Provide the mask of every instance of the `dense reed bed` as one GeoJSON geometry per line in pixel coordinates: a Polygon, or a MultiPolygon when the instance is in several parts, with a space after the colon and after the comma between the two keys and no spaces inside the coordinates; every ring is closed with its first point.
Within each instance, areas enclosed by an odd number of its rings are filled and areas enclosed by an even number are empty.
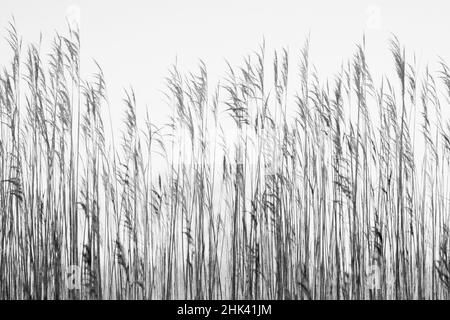
{"type": "Polygon", "coordinates": [[[140,107],[132,90],[125,92],[123,108],[109,103],[102,69],[91,79],[80,79],[80,40],[76,30],[54,37],[51,53],[41,51],[39,43],[24,46],[12,23],[6,34],[11,54],[11,64],[1,66],[0,82],[0,299],[441,299],[448,299],[450,291],[449,224],[450,122],[445,116],[450,104],[450,68],[442,61],[437,70],[419,70],[396,38],[390,43],[396,78],[381,77],[375,84],[367,65],[364,41],[355,48],[355,54],[330,81],[320,81],[310,60],[308,40],[301,52],[276,51],[269,57],[264,44],[238,66],[229,65],[218,85],[208,82],[207,66],[200,62],[198,70],[185,75],[175,66],[168,71],[166,97],[172,113],[166,124],[151,123],[152,114],[137,116],[140,107]],[[111,110],[124,110],[123,124],[117,129],[111,126],[111,110]],[[73,275],[80,277],[80,287],[71,287],[73,275]]]}

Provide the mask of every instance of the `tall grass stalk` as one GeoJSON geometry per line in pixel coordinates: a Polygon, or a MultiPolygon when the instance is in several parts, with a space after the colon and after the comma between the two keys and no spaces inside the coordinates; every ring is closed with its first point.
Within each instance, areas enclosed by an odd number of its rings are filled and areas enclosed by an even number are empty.
{"type": "Polygon", "coordinates": [[[167,124],[153,123],[152,112],[140,105],[132,89],[124,91],[123,123],[115,130],[111,113],[120,108],[108,99],[106,81],[100,66],[90,79],[82,79],[79,31],[70,29],[67,35],[56,34],[49,53],[43,51],[41,42],[24,46],[13,22],[7,28],[7,39],[12,61],[3,65],[0,80],[0,293],[2,299],[438,299],[448,299],[450,291],[449,224],[450,122],[445,112],[450,102],[450,68],[440,60],[436,71],[416,69],[415,62],[394,36],[390,46],[397,78],[382,75],[378,84],[372,79],[364,40],[331,81],[321,81],[309,53],[309,38],[300,53],[281,49],[269,56],[265,43],[236,66],[229,64],[220,83],[210,84],[206,63],[200,62],[196,71],[184,74],[177,65],[168,71],[166,101],[173,110],[167,124]],[[81,286],[70,286],[74,275],[81,286]]]}

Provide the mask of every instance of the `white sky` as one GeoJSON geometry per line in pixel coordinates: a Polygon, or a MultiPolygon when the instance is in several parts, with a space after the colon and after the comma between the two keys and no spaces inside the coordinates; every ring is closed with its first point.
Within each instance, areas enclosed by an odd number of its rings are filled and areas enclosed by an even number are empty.
{"type": "MultiPolygon", "coordinates": [[[[152,113],[157,116],[162,114],[164,81],[168,69],[178,55],[178,64],[185,69],[192,70],[200,57],[207,63],[209,74],[223,77],[225,69],[225,57],[233,64],[239,63],[244,56],[257,49],[264,35],[269,53],[284,46],[288,47],[292,58],[298,58],[298,51],[309,32],[311,36],[311,57],[321,76],[333,77],[342,61],[350,58],[365,32],[368,58],[372,73],[379,75],[388,70],[394,70],[388,42],[391,33],[395,33],[410,52],[415,51],[422,67],[427,61],[436,62],[438,55],[450,63],[450,43],[447,37],[450,30],[449,8],[448,1],[442,0],[417,1],[359,0],[336,1],[328,0],[295,1],[281,0],[276,1],[260,0],[241,1],[235,0],[169,0],[129,1],[47,0],[34,1],[14,0],[0,0],[0,27],[5,27],[13,14],[24,42],[37,41],[41,31],[48,44],[55,31],[66,32],[66,13],[79,11],[82,41],[82,66],[84,74],[89,74],[94,70],[91,58],[95,58],[103,68],[112,105],[116,106],[123,96],[123,89],[133,85],[140,106],[149,105],[152,113]]],[[[0,63],[8,56],[6,40],[0,43],[0,63]]],[[[291,66],[299,63],[291,59],[291,66]]]]}

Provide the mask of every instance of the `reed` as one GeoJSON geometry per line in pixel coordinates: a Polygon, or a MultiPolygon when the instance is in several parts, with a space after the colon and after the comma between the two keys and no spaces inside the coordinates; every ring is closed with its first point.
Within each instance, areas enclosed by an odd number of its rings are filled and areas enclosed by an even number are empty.
{"type": "Polygon", "coordinates": [[[448,299],[450,291],[449,227],[450,121],[445,112],[450,102],[450,68],[441,60],[436,71],[417,69],[414,61],[394,36],[390,46],[397,78],[382,76],[380,84],[372,80],[364,40],[333,80],[320,81],[309,53],[309,38],[300,53],[281,49],[269,56],[265,43],[238,66],[229,65],[220,83],[210,84],[207,67],[201,60],[196,71],[184,75],[176,65],[168,71],[166,101],[173,111],[166,124],[152,123],[152,115],[142,106],[131,88],[124,93],[122,131],[113,130],[111,112],[120,108],[108,100],[106,80],[100,67],[91,79],[81,78],[80,41],[78,30],[69,29],[66,35],[55,35],[50,52],[41,52],[41,43],[24,46],[13,22],[7,27],[7,39],[12,61],[2,66],[0,89],[0,298],[7,299],[448,299]]]}

